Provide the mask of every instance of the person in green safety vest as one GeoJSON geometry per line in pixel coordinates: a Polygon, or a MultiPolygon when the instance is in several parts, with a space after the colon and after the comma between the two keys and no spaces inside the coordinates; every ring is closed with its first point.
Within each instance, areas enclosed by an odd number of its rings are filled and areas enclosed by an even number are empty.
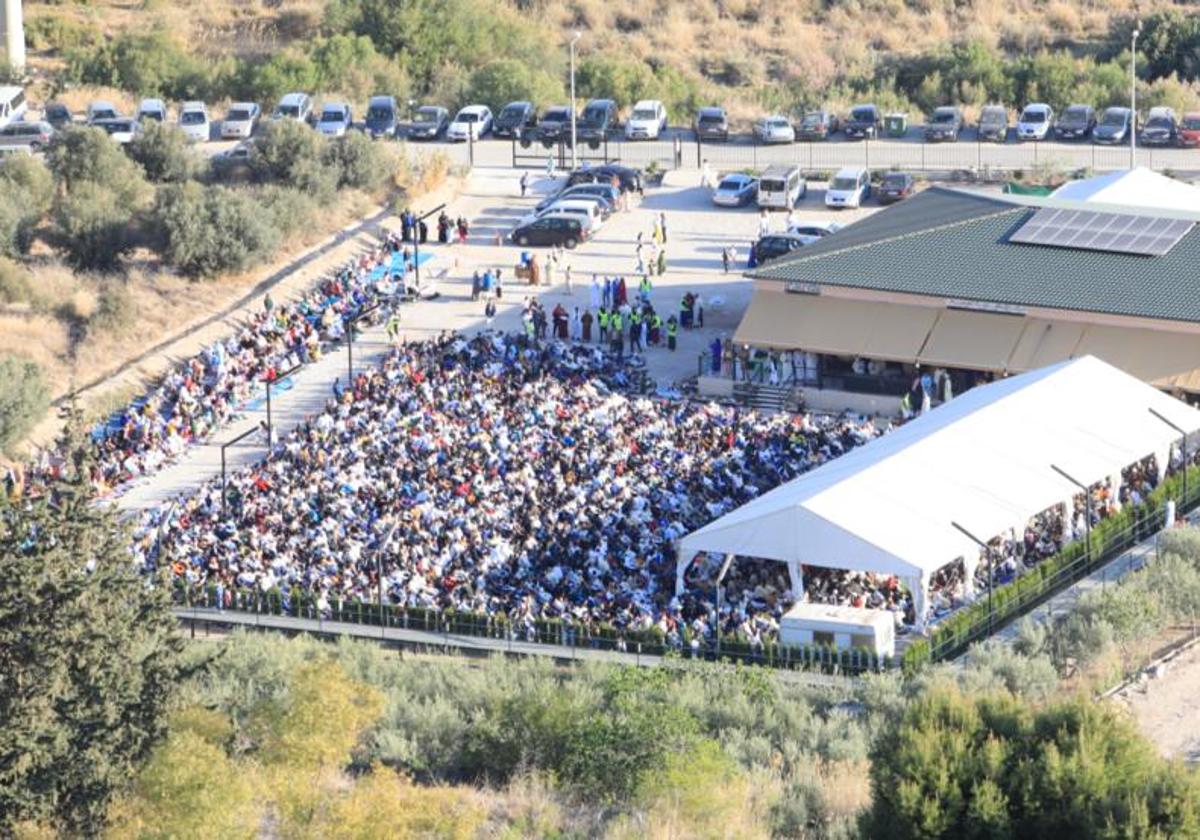
{"type": "Polygon", "coordinates": [[[668,319],[666,329],[668,349],[675,352],[679,324],[675,316],[673,315],[668,319]]]}
{"type": "Polygon", "coordinates": [[[650,318],[650,329],[649,340],[651,344],[657,346],[662,341],[662,327],[663,323],[661,317],[655,311],[650,318]]]}
{"type": "Polygon", "coordinates": [[[640,346],[641,325],[642,317],[639,311],[635,309],[631,312],[629,317],[630,323],[630,352],[638,352],[645,349],[640,346]]]}
{"type": "Polygon", "coordinates": [[[624,351],[623,318],[619,310],[612,312],[610,319],[610,329],[612,333],[612,338],[618,358],[623,356],[624,351]]]}
{"type": "Polygon", "coordinates": [[[608,333],[611,319],[608,310],[602,306],[598,310],[597,318],[599,333],[599,343],[602,345],[606,343],[608,339],[608,333]]]}

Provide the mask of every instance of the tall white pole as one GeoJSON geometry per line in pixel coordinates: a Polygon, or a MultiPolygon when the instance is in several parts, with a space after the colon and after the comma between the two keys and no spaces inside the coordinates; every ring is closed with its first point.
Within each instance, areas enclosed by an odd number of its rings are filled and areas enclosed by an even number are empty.
{"type": "Polygon", "coordinates": [[[571,170],[577,169],[577,158],[576,145],[577,141],[576,130],[576,106],[575,75],[575,44],[581,38],[581,33],[577,31],[573,35],[570,45],[570,83],[571,115],[571,170]]]}
{"type": "Polygon", "coordinates": [[[21,0],[3,0],[3,29],[5,33],[5,44],[8,64],[16,73],[23,73],[26,61],[25,38],[21,0]]]}
{"type": "Polygon", "coordinates": [[[1136,98],[1136,42],[1140,32],[1136,26],[1132,33],[1131,50],[1131,90],[1130,145],[1130,158],[1129,167],[1132,171],[1136,164],[1136,141],[1137,121],[1136,98]]]}

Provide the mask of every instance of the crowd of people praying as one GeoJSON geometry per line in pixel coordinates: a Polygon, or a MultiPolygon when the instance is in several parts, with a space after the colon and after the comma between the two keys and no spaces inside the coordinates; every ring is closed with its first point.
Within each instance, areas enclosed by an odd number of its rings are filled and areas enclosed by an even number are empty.
{"type": "MultiPolygon", "coordinates": [[[[546,617],[639,630],[656,626],[676,642],[687,625],[707,639],[716,631],[711,598],[702,588],[674,596],[675,540],[764,492],[878,435],[872,420],[747,412],[706,402],[670,401],[634,394],[624,365],[595,346],[486,333],[470,338],[452,336],[401,346],[379,368],[363,372],[316,417],[281,440],[270,459],[231,475],[224,504],[218,479],[182,501],[144,514],[134,547],[137,560],[149,567],[167,563],[178,580],[190,587],[216,586],[226,601],[236,589],[254,592],[300,587],[327,607],[331,599],[373,602],[381,582],[385,601],[398,605],[508,616],[518,627],[546,617]]],[[[721,621],[752,639],[771,634],[792,599],[774,569],[746,564],[740,568],[721,621]]]]}

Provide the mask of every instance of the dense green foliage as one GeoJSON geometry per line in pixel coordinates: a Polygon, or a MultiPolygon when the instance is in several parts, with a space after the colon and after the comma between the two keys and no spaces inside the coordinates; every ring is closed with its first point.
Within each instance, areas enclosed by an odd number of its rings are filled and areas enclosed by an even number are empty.
{"type": "Polygon", "coordinates": [[[167,261],[186,276],[205,277],[247,268],[256,260],[269,256],[278,245],[279,237],[269,213],[264,213],[252,192],[221,187],[206,187],[194,182],[165,187],[160,191],[152,214],[159,229],[159,248],[167,261]]]}
{"type": "Polygon", "coordinates": [[[141,166],[148,180],[158,183],[186,181],[196,176],[201,170],[202,162],[181,129],[174,124],[149,121],[144,127],[144,133],[132,141],[129,148],[129,156],[141,166]]]}
{"type": "Polygon", "coordinates": [[[163,587],[148,587],[129,560],[127,532],[110,509],[95,505],[87,475],[89,447],[81,440],[70,440],[64,475],[46,496],[9,505],[0,499],[0,835],[9,836],[17,822],[34,819],[55,823],[64,836],[90,836],[103,823],[110,796],[125,783],[163,732],[165,714],[182,676],[181,641],[163,587]]]}
{"type": "Polygon", "coordinates": [[[1159,758],[1133,725],[1110,708],[1083,698],[1036,708],[1007,694],[967,696],[951,689],[936,689],[910,703],[902,718],[884,731],[872,749],[873,808],[865,822],[872,838],[1051,837],[1182,837],[1200,834],[1200,787],[1194,774],[1159,758]]]}
{"type": "Polygon", "coordinates": [[[0,355],[0,452],[5,450],[20,440],[44,413],[49,406],[49,395],[40,370],[35,363],[10,355],[0,355]]]}

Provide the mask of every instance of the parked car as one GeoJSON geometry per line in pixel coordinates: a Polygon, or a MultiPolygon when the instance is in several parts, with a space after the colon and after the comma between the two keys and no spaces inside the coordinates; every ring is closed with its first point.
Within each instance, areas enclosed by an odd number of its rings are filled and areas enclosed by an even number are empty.
{"type": "Polygon", "coordinates": [[[1053,109],[1048,105],[1041,103],[1034,103],[1026,106],[1017,121],[1017,140],[1022,141],[1042,141],[1047,139],[1053,126],[1054,118],[1053,109]]]}
{"type": "Polygon", "coordinates": [[[1149,146],[1165,146],[1172,145],[1177,141],[1178,127],[1178,120],[1175,112],[1171,107],[1159,106],[1150,109],[1141,132],[1141,139],[1143,144],[1149,146]]]}
{"type": "Polygon", "coordinates": [[[912,175],[904,172],[889,172],[884,174],[878,188],[878,197],[879,203],[884,205],[894,203],[911,196],[915,189],[915,181],[912,175]]]}
{"type": "Polygon", "coordinates": [[[0,129],[0,147],[23,147],[32,152],[38,151],[45,147],[53,138],[56,132],[53,126],[48,121],[40,120],[38,121],[24,121],[12,122],[0,129]]]}
{"type": "Polygon", "coordinates": [[[620,189],[623,193],[634,192],[641,192],[643,188],[642,174],[639,170],[616,164],[605,164],[573,171],[566,181],[566,187],[584,183],[606,183],[611,184],[615,175],[620,189]]]}
{"type": "Polygon", "coordinates": [[[956,106],[942,106],[933,111],[924,129],[924,138],[926,142],[957,142],[964,122],[962,112],[956,106]]]}
{"type": "Polygon", "coordinates": [[[161,99],[151,98],[147,98],[142,100],[138,107],[137,118],[144,123],[148,120],[153,120],[161,124],[167,122],[168,118],[168,110],[166,105],[161,99]]]}
{"type": "Polygon", "coordinates": [[[111,103],[104,101],[94,101],[88,105],[86,116],[86,121],[88,125],[95,125],[98,121],[105,120],[111,120],[120,118],[120,114],[111,103]]]}
{"type": "Polygon", "coordinates": [[[813,242],[840,230],[845,226],[835,222],[809,220],[794,223],[788,226],[787,233],[806,237],[813,242]]]}
{"type": "Polygon", "coordinates": [[[537,128],[537,138],[545,142],[552,142],[564,139],[569,143],[571,139],[571,121],[572,111],[569,106],[552,106],[542,115],[537,128]]]}
{"type": "Polygon", "coordinates": [[[243,139],[251,137],[256,129],[261,116],[261,110],[259,104],[243,102],[231,105],[221,124],[220,133],[221,139],[243,139]]]}
{"type": "Polygon", "coordinates": [[[607,139],[609,132],[619,128],[618,108],[616,102],[610,99],[593,99],[586,104],[577,121],[576,133],[578,140],[594,143],[607,139]]]}
{"type": "Polygon", "coordinates": [[[1093,131],[1092,137],[1094,143],[1108,145],[1127,143],[1132,123],[1132,114],[1130,108],[1117,106],[1106,108],[1093,131]]]}
{"type": "Polygon", "coordinates": [[[315,127],[318,132],[326,136],[337,138],[344,137],[353,125],[352,110],[348,103],[341,102],[331,102],[323,106],[315,127]]]}
{"type": "Polygon", "coordinates": [[[214,155],[209,162],[214,173],[227,178],[239,173],[248,173],[252,164],[253,146],[252,141],[245,141],[233,147],[222,151],[214,155]]]}
{"type": "Polygon", "coordinates": [[[873,139],[879,136],[882,126],[882,119],[879,109],[873,104],[864,104],[853,107],[843,126],[843,132],[847,138],[864,139],[873,139]]]}
{"type": "Polygon", "coordinates": [[[478,140],[492,130],[493,116],[489,108],[484,105],[471,105],[463,108],[455,115],[448,128],[446,136],[448,141],[457,141],[478,140]]]}
{"type": "Polygon", "coordinates": [[[509,234],[509,239],[520,247],[537,246],[562,246],[570,250],[589,237],[589,233],[582,218],[554,213],[541,217],[525,225],[519,226],[509,234]]]}
{"type": "Polygon", "coordinates": [[[819,110],[805,113],[796,132],[797,139],[804,141],[824,140],[828,138],[839,130],[840,124],[837,114],[827,111],[819,110]]]}
{"type": "Polygon", "coordinates": [[[399,121],[399,111],[397,101],[393,96],[385,95],[376,95],[369,99],[363,127],[368,136],[374,139],[396,137],[399,121]]]}
{"type": "Polygon", "coordinates": [[[1090,106],[1081,104],[1074,104],[1067,107],[1059,117],[1054,127],[1054,135],[1061,140],[1087,139],[1096,126],[1096,118],[1094,109],[1090,106]]]}
{"type": "Polygon", "coordinates": [[[785,233],[772,233],[759,238],[754,246],[757,264],[761,265],[786,255],[811,243],[811,239],[797,234],[785,233]]]}
{"type": "Polygon", "coordinates": [[[43,109],[43,119],[51,124],[56,130],[60,131],[69,126],[73,123],[73,115],[67,106],[58,102],[50,102],[43,109]]]}
{"type": "Polygon", "coordinates": [[[14,122],[24,121],[28,105],[25,90],[22,86],[16,86],[2,85],[0,89],[0,128],[14,122]]]}
{"type": "Polygon", "coordinates": [[[136,118],[121,118],[96,120],[93,125],[106,131],[115,142],[121,145],[127,145],[143,134],[143,126],[136,118]]]}
{"type": "Polygon", "coordinates": [[[449,124],[449,115],[448,110],[442,107],[425,105],[418,108],[414,114],[406,136],[412,139],[429,140],[435,140],[446,130],[449,124]]]}
{"type": "Polygon", "coordinates": [[[871,188],[870,173],[866,168],[848,167],[838,171],[829,183],[825,197],[826,206],[832,208],[858,208],[870,196],[871,188]]]}
{"type": "Polygon", "coordinates": [[[1009,125],[1007,108],[1002,105],[988,105],[981,109],[979,121],[977,127],[977,134],[979,139],[1002,143],[1006,142],[1009,125]]]}
{"type": "Polygon", "coordinates": [[[1190,147],[1200,145],[1200,112],[1189,112],[1184,114],[1179,124],[1178,139],[1180,145],[1190,147]]]}
{"type": "Polygon", "coordinates": [[[544,199],[536,205],[536,210],[542,210],[559,200],[583,196],[598,196],[604,198],[611,206],[616,207],[620,199],[621,191],[609,183],[585,183],[564,187],[552,195],[544,199]]]}
{"type": "Polygon", "coordinates": [[[196,142],[205,142],[209,140],[210,134],[210,120],[205,104],[197,101],[190,101],[181,104],[178,119],[178,124],[189,141],[196,142]]]}
{"type": "Polygon", "coordinates": [[[625,126],[625,137],[630,140],[652,140],[657,139],[666,131],[668,123],[667,111],[663,103],[657,100],[642,100],[635,104],[625,126]]]}
{"type": "Polygon", "coordinates": [[[285,95],[279,102],[272,116],[272,120],[293,120],[311,124],[315,118],[312,99],[307,93],[294,92],[285,95]]]}
{"type": "Polygon", "coordinates": [[[700,141],[716,142],[714,141],[726,142],[729,138],[729,127],[726,113],[723,108],[715,106],[699,108],[695,123],[695,130],[700,141]]]}
{"type": "Polygon", "coordinates": [[[795,142],[795,132],[789,120],[784,116],[776,114],[764,117],[755,122],[753,129],[754,136],[757,142],[765,144],[786,144],[795,142]]]}
{"type": "Polygon", "coordinates": [[[579,196],[560,199],[540,211],[535,211],[523,217],[518,223],[518,227],[526,225],[543,215],[559,214],[577,215],[584,219],[587,229],[594,234],[602,225],[605,214],[605,206],[611,207],[601,196],[579,196]]]}
{"type": "Polygon", "coordinates": [[[537,124],[537,110],[531,101],[517,101],[506,104],[494,120],[492,129],[494,136],[508,138],[521,138],[527,136],[528,132],[535,128],[537,124]]]}
{"type": "Polygon", "coordinates": [[[790,164],[772,166],[763,172],[759,179],[755,197],[757,205],[761,208],[778,209],[791,209],[807,196],[807,182],[799,166],[790,164]]]}
{"type": "Polygon", "coordinates": [[[742,173],[731,173],[723,176],[712,194],[712,200],[715,205],[727,207],[742,207],[754,202],[757,196],[758,186],[758,180],[752,176],[742,173]]]}

